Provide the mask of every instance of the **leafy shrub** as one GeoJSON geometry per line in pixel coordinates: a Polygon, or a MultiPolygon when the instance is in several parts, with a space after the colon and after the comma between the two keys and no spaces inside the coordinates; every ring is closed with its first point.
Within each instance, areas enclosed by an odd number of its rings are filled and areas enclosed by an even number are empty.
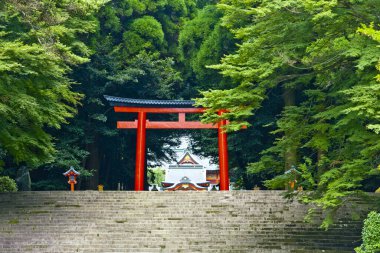
{"type": "Polygon", "coordinates": [[[154,185],[155,184],[159,186],[163,186],[161,184],[165,179],[165,170],[161,168],[148,168],[148,182],[150,185],[154,185]]]}
{"type": "Polygon", "coordinates": [[[16,181],[7,176],[2,176],[4,177],[0,177],[0,192],[13,192],[17,191],[17,186],[16,181]]]}
{"type": "Polygon", "coordinates": [[[361,246],[356,248],[355,251],[358,253],[380,253],[380,213],[378,213],[374,211],[370,212],[366,220],[365,220],[363,229],[362,234],[362,238],[363,242],[361,246]]]}

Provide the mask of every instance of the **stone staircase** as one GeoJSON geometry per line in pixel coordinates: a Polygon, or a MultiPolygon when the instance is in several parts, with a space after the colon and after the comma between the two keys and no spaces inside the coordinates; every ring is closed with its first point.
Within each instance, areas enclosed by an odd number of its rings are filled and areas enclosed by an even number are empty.
{"type": "Polygon", "coordinates": [[[281,192],[273,191],[190,192],[114,192],[80,191],[76,192],[25,192],[0,194],[0,253],[23,252],[88,253],[129,252],[216,252],[293,253],[316,252],[335,253],[353,252],[353,248],[360,243],[361,221],[352,221],[350,207],[343,210],[338,223],[326,232],[322,230],[315,224],[304,223],[303,218],[308,208],[295,201],[291,202],[281,197],[281,192]]]}

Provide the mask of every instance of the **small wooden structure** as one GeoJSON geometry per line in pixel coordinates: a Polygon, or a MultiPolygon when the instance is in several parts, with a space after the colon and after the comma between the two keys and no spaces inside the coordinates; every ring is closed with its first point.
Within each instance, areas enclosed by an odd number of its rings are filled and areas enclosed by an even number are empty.
{"type": "Polygon", "coordinates": [[[71,190],[73,193],[74,189],[74,185],[77,184],[76,178],[81,174],[77,171],[71,166],[69,170],[62,174],[67,177],[68,177],[68,182],[70,185],[71,190]]]}
{"type": "Polygon", "coordinates": [[[296,169],[294,165],[292,165],[290,169],[286,171],[285,172],[284,174],[288,176],[289,182],[288,181],[289,188],[291,191],[295,190],[295,188],[299,175],[303,174],[302,173],[296,169]]]}

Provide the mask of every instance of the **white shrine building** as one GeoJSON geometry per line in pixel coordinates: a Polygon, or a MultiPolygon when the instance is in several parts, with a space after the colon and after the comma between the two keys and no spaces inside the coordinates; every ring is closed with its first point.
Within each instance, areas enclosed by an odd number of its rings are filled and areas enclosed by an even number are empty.
{"type": "Polygon", "coordinates": [[[187,151],[186,151],[179,160],[176,164],[172,164],[168,166],[165,170],[165,179],[162,183],[163,191],[176,191],[180,190],[185,191],[206,191],[219,184],[219,170],[206,168],[205,166],[201,164],[187,151]]]}

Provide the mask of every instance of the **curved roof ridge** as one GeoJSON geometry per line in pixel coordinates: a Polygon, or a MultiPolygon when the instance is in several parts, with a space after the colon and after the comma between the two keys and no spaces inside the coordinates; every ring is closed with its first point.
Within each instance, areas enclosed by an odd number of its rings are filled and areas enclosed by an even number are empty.
{"type": "Polygon", "coordinates": [[[141,107],[147,107],[151,106],[158,107],[194,107],[195,101],[191,100],[162,100],[140,99],[128,98],[120,97],[116,97],[112,96],[104,95],[104,98],[109,102],[111,106],[120,106],[141,107]]]}

